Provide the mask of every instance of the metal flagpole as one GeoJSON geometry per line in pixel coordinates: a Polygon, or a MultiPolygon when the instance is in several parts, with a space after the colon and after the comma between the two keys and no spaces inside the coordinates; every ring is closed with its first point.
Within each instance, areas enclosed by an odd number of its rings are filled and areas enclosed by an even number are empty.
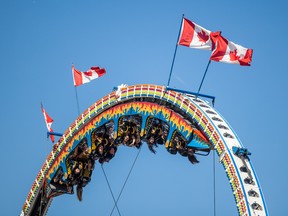
{"type": "Polygon", "coordinates": [[[204,74],[200,85],[198,90],[197,95],[198,95],[200,91],[204,80],[207,72],[210,64],[211,62],[210,58],[208,63],[204,74]]]}
{"type": "Polygon", "coordinates": [[[169,76],[167,86],[169,86],[172,73],[173,68],[176,55],[178,46],[178,43],[182,27],[183,20],[184,16],[184,15],[183,13],[181,23],[177,39],[176,44],[176,45],[173,58],[171,67],[169,76]]]}
{"type": "Polygon", "coordinates": [[[80,111],[79,102],[78,96],[77,87],[75,83],[74,72],[74,65],[72,61],[72,75],[74,83],[75,89],[75,95],[77,106],[78,115],[80,115],[80,111]]]}
{"type": "Polygon", "coordinates": [[[77,105],[78,115],[80,115],[80,110],[78,97],[77,88],[75,85],[75,93],[76,101],[77,105]]]}

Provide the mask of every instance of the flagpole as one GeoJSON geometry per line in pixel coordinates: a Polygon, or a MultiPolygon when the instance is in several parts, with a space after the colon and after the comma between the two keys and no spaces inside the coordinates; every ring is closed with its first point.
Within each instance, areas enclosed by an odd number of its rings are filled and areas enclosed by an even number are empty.
{"type": "Polygon", "coordinates": [[[203,75],[201,83],[198,90],[197,95],[198,95],[200,91],[204,80],[207,72],[210,64],[211,62],[210,58],[209,61],[206,67],[206,69],[204,75],[203,75]]]}
{"type": "Polygon", "coordinates": [[[172,73],[173,68],[176,55],[178,46],[178,43],[182,27],[183,20],[184,16],[184,15],[183,13],[182,17],[179,31],[176,43],[176,45],[173,57],[172,64],[170,70],[170,72],[168,80],[167,86],[169,86],[172,73]]]}
{"type": "Polygon", "coordinates": [[[75,95],[77,106],[78,115],[80,115],[80,111],[79,102],[78,96],[77,87],[74,76],[74,65],[72,61],[72,75],[74,83],[75,91],[75,95]]]}
{"type": "Polygon", "coordinates": [[[80,115],[80,110],[78,97],[77,88],[75,85],[75,93],[76,101],[77,105],[78,115],[80,115]]]}

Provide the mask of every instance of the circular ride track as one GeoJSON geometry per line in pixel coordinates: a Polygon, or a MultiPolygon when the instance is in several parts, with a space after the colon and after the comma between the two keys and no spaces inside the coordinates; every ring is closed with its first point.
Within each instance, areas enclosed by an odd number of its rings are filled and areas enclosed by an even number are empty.
{"type": "Polygon", "coordinates": [[[216,150],[228,178],[235,200],[239,215],[268,215],[264,197],[257,177],[249,158],[249,152],[243,146],[233,130],[217,111],[210,106],[208,102],[202,100],[194,95],[168,90],[163,86],[143,84],[119,88],[96,102],[81,114],[70,126],[55,145],[45,161],[34,182],[22,209],[21,216],[32,215],[45,215],[54,197],[67,193],[74,193],[74,188],[76,188],[78,199],[82,199],[82,190],[90,181],[95,162],[104,163],[113,158],[119,146],[123,145],[140,147],[144,141],[152,152],[155,145],[164,145],[169,153],[174,154],[178,153],[188,158],[191,163],[197,163],[196,154],[208,155],[211,150],[216,150]]]}

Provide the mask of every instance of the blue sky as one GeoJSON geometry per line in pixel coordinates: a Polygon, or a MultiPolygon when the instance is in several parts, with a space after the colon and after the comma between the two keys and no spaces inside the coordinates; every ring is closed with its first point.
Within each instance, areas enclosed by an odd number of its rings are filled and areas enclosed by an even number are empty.
{"type": "MultiPolygon", "coordinates": [[[[168,1],[133,1],[129,0],[115,1],[87,1],[0,0],[0,49],[1,87],[0,95],[1,143],[2,154],[0,161],[3,166],[0,181],[2,193],[0,200],[1,215],[18,215],[34,180],[52,146],[50,141],[46,139],[46,129],[40,107],[40,101],[54,121],[52,128],[58,132],[64,132],[77,116],[77,108],[71,70],[72,62],[79,70],[85,70],[94,65],[106,68],[107,75],[77,88],[81,112],[99,99],[112,91],[113,87],[123,83],[131,85],[149,83],[166,86],[182,15],[211,31],[221,30],[224,37],[238,44],[254,50],[252,66],[248,67],[212,62],[201,91],[205,94],[214,95],[216,99],[215,108],[222,114],[239,136],[244,146],[252,152],[251,159],[263,190],[270,215],[282,215],[286,214],[288,176],[287,169],[286,135],[288,118],[286,113],[288,85],[287,56],[288,45],[285,41],[287,34],[287,2],[278,0],[269,2],[244,0],[235,4],[230,1],[190,1],[186,0],[168,1]]],[[[213,215],[213,159],[212,154],[206,157],[198,157],[200,163],[192,166],[184,157],[171,155],[163,148],[159,147],[155,156],[145,146],[142,150],[118,204],[122,216],[170,215],[213,215]]],[[[66,195],[55,198],[47,215],[110,215],[114,203],[100,166],[96,166],[90,184],[84,188],[83,201],[79,203],[75,195],[66,195]]],[[[210,56],[210,52],[178,46],[178,50],[170,86],[196,92],[210,56]]],[[[137,150],[121,147],[112,161],[104,166],[115,196],[119,193],[136,155],[137,150]]],[[[216,215],[237,215],[237,210],[229,183],[222,165],[216,162],[216,215]]],[[[116,210],[113,215],[118,215],[116,210]]]]}

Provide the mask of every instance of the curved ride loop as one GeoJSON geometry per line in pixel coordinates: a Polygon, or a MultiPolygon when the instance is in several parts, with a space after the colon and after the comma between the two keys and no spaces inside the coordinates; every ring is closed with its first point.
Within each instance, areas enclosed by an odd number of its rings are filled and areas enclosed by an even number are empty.
{"type": "MultiPolygon", "coordinates": [[[[122,129],[123,122],[128,122],[130,118],[136,121],[134,129],[138,130],[142,140],[147,142],[147,137],[152,129],[152,124],[155,120],[167,129],[167,136],[164,142],[165,146],[170,153],[177,153],[173,151],[173,140],[177,135],[177,138],[184,141],[187,148],[193,149],[193,152],[205,155],[209,154],[210,150],[216,150],[227,176],[232,189],[239,215],[268,215],[268,213],[262,190],[253,167],[249,158],[249,152],[245,149],[237,136],[226,120],[213,108],[208,103],[194,96],[169,90],[162,86],[144,84],[131,86],[123,87],[100,99],[81,114],[71,125],[55,145],[40,170],[34,182],[22,209],[21,215],[45,215],[54,197],[66,193],[73,193],[73,187],[61,189],[53,187],[53,181],[60,176],[65,184],[69,179],[69,174],[71,174],[71,158],[78,153],[81,146],[85,145],[90,155],[92,151],[96,149],[95,141],[97,138],[97,133],[107,129],[113,122],[113,137],[114,143],[127,129],[122,129]]],[[[82,188],[91,180],[90,179],[78,189],[77,185],[77,195],[82,192],[82,188]]],[[[93,169],[87,174],[90,178],[93,169]]]]}

